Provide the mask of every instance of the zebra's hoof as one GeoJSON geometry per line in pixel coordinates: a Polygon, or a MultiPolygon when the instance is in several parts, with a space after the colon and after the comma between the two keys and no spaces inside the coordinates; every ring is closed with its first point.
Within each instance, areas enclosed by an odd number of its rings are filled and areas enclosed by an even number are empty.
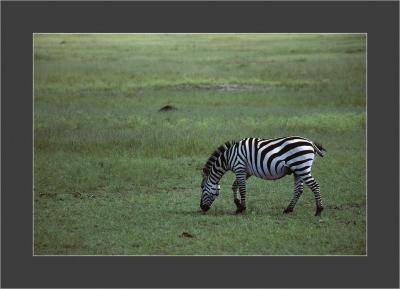
{"type": "Polygon", "coordinates": [[[286,208],[283,212],[283,214],[287,214],[293,212],[293,208],[286,208]]]}
{"type": "Polygon", "coordinates": [[[322,212],[324,208],[322,207],[317,207],[316,211],[315,216],[321,216],[321,212],[322,212]]]}
{"type": "Polygon", "coordinates": [[[243,213],[246,209],[246,207],[243,207],[241,206],[237,208],[236,213],[237,214],[243,213]]]}

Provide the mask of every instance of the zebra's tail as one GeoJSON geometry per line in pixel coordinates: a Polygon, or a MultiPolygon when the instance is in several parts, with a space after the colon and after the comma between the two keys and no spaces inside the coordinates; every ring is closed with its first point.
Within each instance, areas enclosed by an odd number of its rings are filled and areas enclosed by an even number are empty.
{"type": "Polygon", "coordinates": [[[314,148],[316,153],[322,157],[325,155],[326,149],[321,146],[323,145],[314,142],[313,145],[314,148]]]}

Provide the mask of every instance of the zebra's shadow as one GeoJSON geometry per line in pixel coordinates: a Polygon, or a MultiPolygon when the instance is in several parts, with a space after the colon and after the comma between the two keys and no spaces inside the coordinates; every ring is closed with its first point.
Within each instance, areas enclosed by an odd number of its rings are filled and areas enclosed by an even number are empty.
{"type": "Polygon", "coordinates": [[[236,213],[236,210],[232,209],[232,210],[227,209],[225,210],[214,210],[212,209],[206,212],[204,212],[200,210],[176,210],[171,213],[178,215],[191,216],[196,216],[200,217],[205,216],[216,216],[214,217],[223,216],[235,216],[239,217],[242,216],[244,217],[253,215],[260,216],[274,216],[272,217],[280,216],[286,216],[282,213],[284,209],[279,208],[279,210],[275,210],[265,211],[253,209],[254,210],[248,210],[242,213],[236,213]]]}
{"type": "Polygon", "coordinates": [[[284,206],[279,206],[277,207],[272,207],[268,209],[248,208],[245,212],[237,214],[235,209],[233,207],[231,210],[227,209],[219,209],[221,208],[215,209],[211,208],[209,211],[205,212],[199,209],[187,210],[177,210],[171,211],[169,212],[176,215],[185,216],[191,216],[195,217],[210,216],[218,217],[227,216],[247,217],[252,216],[260,216],[276,218],[289,218],[298,215],[296,211],[289,214],[283,214],[284,206]]]}
{"type": "Polygon", "coordinates": [[[204,212],[200,210],[180,210],[178,211],[174,211],[174,213],[178,215],[193,216],[240,216],[240,214],[236,214],[234,210],[228,211],[230,210],[210,210],[206,212],[204,212]]]}

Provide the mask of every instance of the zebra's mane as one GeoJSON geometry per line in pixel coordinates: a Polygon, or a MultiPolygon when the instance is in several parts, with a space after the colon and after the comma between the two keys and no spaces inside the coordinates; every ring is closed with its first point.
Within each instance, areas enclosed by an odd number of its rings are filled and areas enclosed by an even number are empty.
{"type": "Polygon", "coordinates": [[[236,144],[236,141],[230,141],[226,142],[222,145],[217,148],[210,156],[205,165],[203,169],[203,174],[204,172],[207,176],[212,166],[219,157],[227,150],[235,144],[236,144]]]}

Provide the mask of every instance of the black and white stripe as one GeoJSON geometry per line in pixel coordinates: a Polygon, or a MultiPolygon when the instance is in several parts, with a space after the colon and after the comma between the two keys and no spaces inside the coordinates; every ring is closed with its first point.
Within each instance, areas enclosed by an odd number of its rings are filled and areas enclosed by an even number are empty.
{"type": "Polygon", "coordinates": [[[292,211],[303,191],[304,183],[308,186],[314,194],[316,203],[316,215],[320,215],[323,208],[320,193],[320,187],[311,174],[312,165],[316,154],[322,156],[325,150],[322,146],[304,138],[295,136],[272,139],[246,138],[236,142],[228,142],[218,148],[209,158],[203,170],[202,192],[200,205],[204,212],[209,209],[219,192],[219,181],[226,171],[230,170],[235,174],[236,178],[232,186],[234,197],[234,202],[237,207],[237,213],[243,212],[246,208],[246,179],[252,176],[268,180],[275,180],[287,175],[294,174],[294,190],[292,199],[283,213],[287,213],[292,211]],[[237,194],[239,191],[240,199],[237,194]]]}

